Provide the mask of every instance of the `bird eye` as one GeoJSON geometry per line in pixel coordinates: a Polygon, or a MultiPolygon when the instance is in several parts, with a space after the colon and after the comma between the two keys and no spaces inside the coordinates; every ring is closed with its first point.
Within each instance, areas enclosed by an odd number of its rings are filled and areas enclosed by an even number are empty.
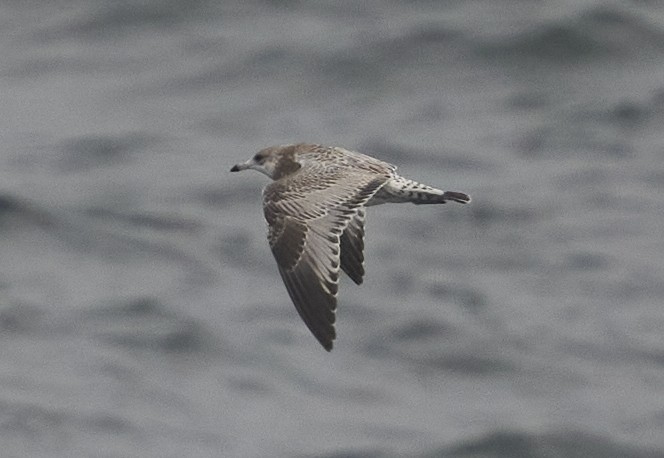
{"type": "Polygon", "coordinates": [[[253,160],[256,162],[258,162],[262,161],[263,158],[261,154],[259,153],[257,153],[253,158],[253,160]]]}

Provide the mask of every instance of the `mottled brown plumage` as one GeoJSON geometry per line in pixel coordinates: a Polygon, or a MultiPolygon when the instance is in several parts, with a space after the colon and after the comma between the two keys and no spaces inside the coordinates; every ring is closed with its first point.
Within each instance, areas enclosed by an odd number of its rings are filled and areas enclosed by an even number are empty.
{"type": "Polygon", "coordinates": [[[450,199],[464,204],[471,199],[463,193],[441,191],[398,176],[395,166],[365,155],[336,147],[325,147],[310,143],[270,147],[259,151],[251,160],[234,166],[230,171],[237,171],[253,168],[275,180],[263,190],[264,215],[268,224],[268,240],[287,290],[301,318],[326,350],[330,351],[336,336],[334,325],[340,270],[344,271],[357,285],[362,283],[364,272],[364,207],[389,202],[412,202],[417,204],[444,203],[450,199]]]}

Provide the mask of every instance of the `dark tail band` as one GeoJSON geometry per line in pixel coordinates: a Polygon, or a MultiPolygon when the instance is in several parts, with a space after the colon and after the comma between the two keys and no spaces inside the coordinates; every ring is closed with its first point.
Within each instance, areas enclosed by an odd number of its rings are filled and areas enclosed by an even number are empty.
{"type": "Polygon", "coordinates": [[[471,200],[470,196],[464,193],[452,191],[445,191],[442,197],[445,200],[449,200],[457,202],[463,204],[469,203],[471,200]]]}

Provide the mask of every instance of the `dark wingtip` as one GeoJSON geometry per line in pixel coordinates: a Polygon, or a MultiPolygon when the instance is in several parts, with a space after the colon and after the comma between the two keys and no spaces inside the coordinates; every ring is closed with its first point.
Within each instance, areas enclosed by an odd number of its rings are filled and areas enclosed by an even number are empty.
{"type": "Polygon", "coordinates": [[[327,352],[332,352],[334,340],[336,336],[336,332],[332,326],[332,332],[328,335],[321,335],[321,333],[314,333],[314,336],[316,339],[327,352]]]}
{"type": "Polygon", "coordinates": [[[230,170],[230,172],[237,172],[241,170],[239,168],[238,165],[234,165],[230,170]]]}

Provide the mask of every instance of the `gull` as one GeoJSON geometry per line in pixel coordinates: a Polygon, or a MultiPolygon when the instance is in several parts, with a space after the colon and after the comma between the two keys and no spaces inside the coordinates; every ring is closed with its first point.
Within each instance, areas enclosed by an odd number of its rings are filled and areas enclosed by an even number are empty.
{"type": "Polygon", "coordinates": [[[398,176],[395,166],[364,154],[342,148],[302,143],[264,148],[248,160],[231,167],[231,173],[253,168],[274,180],[263,189],[263,208],[268,227],[268,241],[287,291],[300,316],[314,336],[327,351],[331,351],[336,337],[335,318],[340,273],[341,269],[358,285],[362,283],[364,274],[364,233],[365,207],[387,203],[442,204],[451,201],[463,204],[470,202],[470,196],[460,192],[441,190],[398,176]]]}

